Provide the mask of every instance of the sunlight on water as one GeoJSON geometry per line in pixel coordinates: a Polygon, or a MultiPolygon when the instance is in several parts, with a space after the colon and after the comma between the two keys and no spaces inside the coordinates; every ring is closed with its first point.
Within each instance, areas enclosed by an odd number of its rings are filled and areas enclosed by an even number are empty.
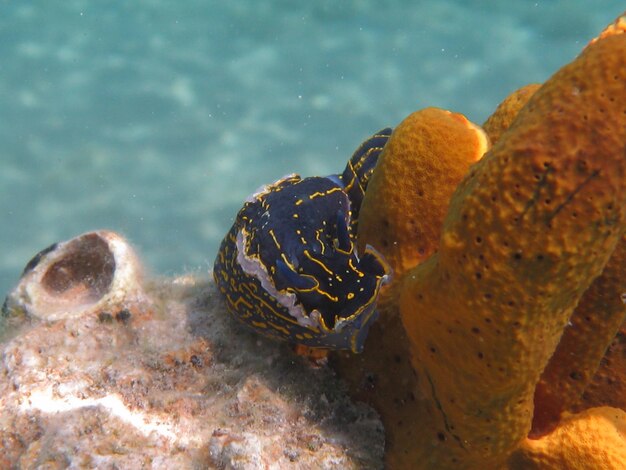
{"type": "Polygon", "coordinates": [[[156,0],[113,4],[73,0],[62,2],[1,2],[0,7],[0,129],[2,169],[0,173],[0,292],[8,291],[31,256],[47,245],[99,227],[122,232],[136,245],[153,271],[164,274],[207,270],[212,264],[217,246],[245,196],[261,185],[295,171],[307,175],[338,173],[357,144],[375,130],[398,123],[407,114],[422,107],[437,106],[461,112],[480,124],[508,92],[526,83],[545,80],[555,69],[572,59],[582,46],[624,7],[621,1],[600,1],[589,11],[588,2],[559,0],[539,2],[384,1],[308,2],[216,2],[156,0]]]}

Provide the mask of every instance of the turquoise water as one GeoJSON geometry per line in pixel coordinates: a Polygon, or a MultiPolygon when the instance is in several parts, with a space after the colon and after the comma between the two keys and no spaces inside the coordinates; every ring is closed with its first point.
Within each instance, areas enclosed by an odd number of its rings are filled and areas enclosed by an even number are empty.
{"type": "Polygon", "coordinates": [[[356,145],[373,131],[397,123],[410,112],[426,106],[437,106],[461,112],[480,124],[507,93],[528,82],[542,81],[579,52],[582,46],[625,8],[622,1],[556,1],[526,2],[429,0],[419,2],[392,0],[240,1],[235,2],[146,0],[133,2],[41,1],[0,1],[0,215],[0,295],[12,287],[27,260],[44,246],[92,229],[107,228],[123,233],[136,245],[152,272],[165,275],[209,270],[217,247],[244,198],[261,185],[294,171],[310,176],[339,172],[356,145]]]}

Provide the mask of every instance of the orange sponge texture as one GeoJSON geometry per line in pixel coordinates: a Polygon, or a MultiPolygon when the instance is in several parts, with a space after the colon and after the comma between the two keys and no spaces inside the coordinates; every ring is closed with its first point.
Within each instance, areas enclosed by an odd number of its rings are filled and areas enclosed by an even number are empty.
{"type": "Polygon", "coordinates": [[[482,157],[490,144],[483,130],[462,115],[436,108],[427,108],[409,115],[394,131],[381,155],[365,196],[359,218],[358,238],[361,250],[369,243],[384,255],[394,269],[394,275],[398,276],[427,257],[435,251],[438,243],[442,222],[448,207],[450,198],[457,185],[467,172],[470,165],[482,157]]]}

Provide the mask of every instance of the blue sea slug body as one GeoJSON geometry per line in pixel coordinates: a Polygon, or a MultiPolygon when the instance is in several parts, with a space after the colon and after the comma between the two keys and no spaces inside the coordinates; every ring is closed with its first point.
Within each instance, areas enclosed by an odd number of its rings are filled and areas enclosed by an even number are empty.
{"type": "Polygon", "coordinates": [[[247,199],[222,243],[214,267],[215,282],[226,299],[229,310],[241,321],[267,336],[314,348],[343,349],[360,352],[370,326],[377,316],[376,303],[380,289],[390,275],[390,269],[382,256],[369,245],[361,256],[357,253],[355,238],[359,207],[379,155],[392,130],[384,129],[366,140],[353,155],[341,175],[305,178],[292,174],[262,188],[247,199]]]}

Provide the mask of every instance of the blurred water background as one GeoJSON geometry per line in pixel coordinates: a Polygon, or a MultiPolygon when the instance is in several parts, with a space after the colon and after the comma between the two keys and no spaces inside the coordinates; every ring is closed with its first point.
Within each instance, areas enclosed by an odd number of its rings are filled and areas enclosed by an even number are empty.
{"type": "Polygon", "coordinates": [[[0,0],[0,295],[14,286],[25,263],[41,248],[91,229],[106,228],[121,232],[135,244],[152,272],[162,275],[206,271],[211,267],[218,245],[245,197],[259,187],[293,171],[309,176],[339,172],[358,143],[378,128],[395,125],[410,112],[426,106],[437,106],[463,113],[480,124],[510,91],[527,83],[542,81],[575,56],[587,42],[626,7],[618,0],[575,1],[427,0],[273,0],[205,1],[141,0],[130,2],[0,0]]]}

